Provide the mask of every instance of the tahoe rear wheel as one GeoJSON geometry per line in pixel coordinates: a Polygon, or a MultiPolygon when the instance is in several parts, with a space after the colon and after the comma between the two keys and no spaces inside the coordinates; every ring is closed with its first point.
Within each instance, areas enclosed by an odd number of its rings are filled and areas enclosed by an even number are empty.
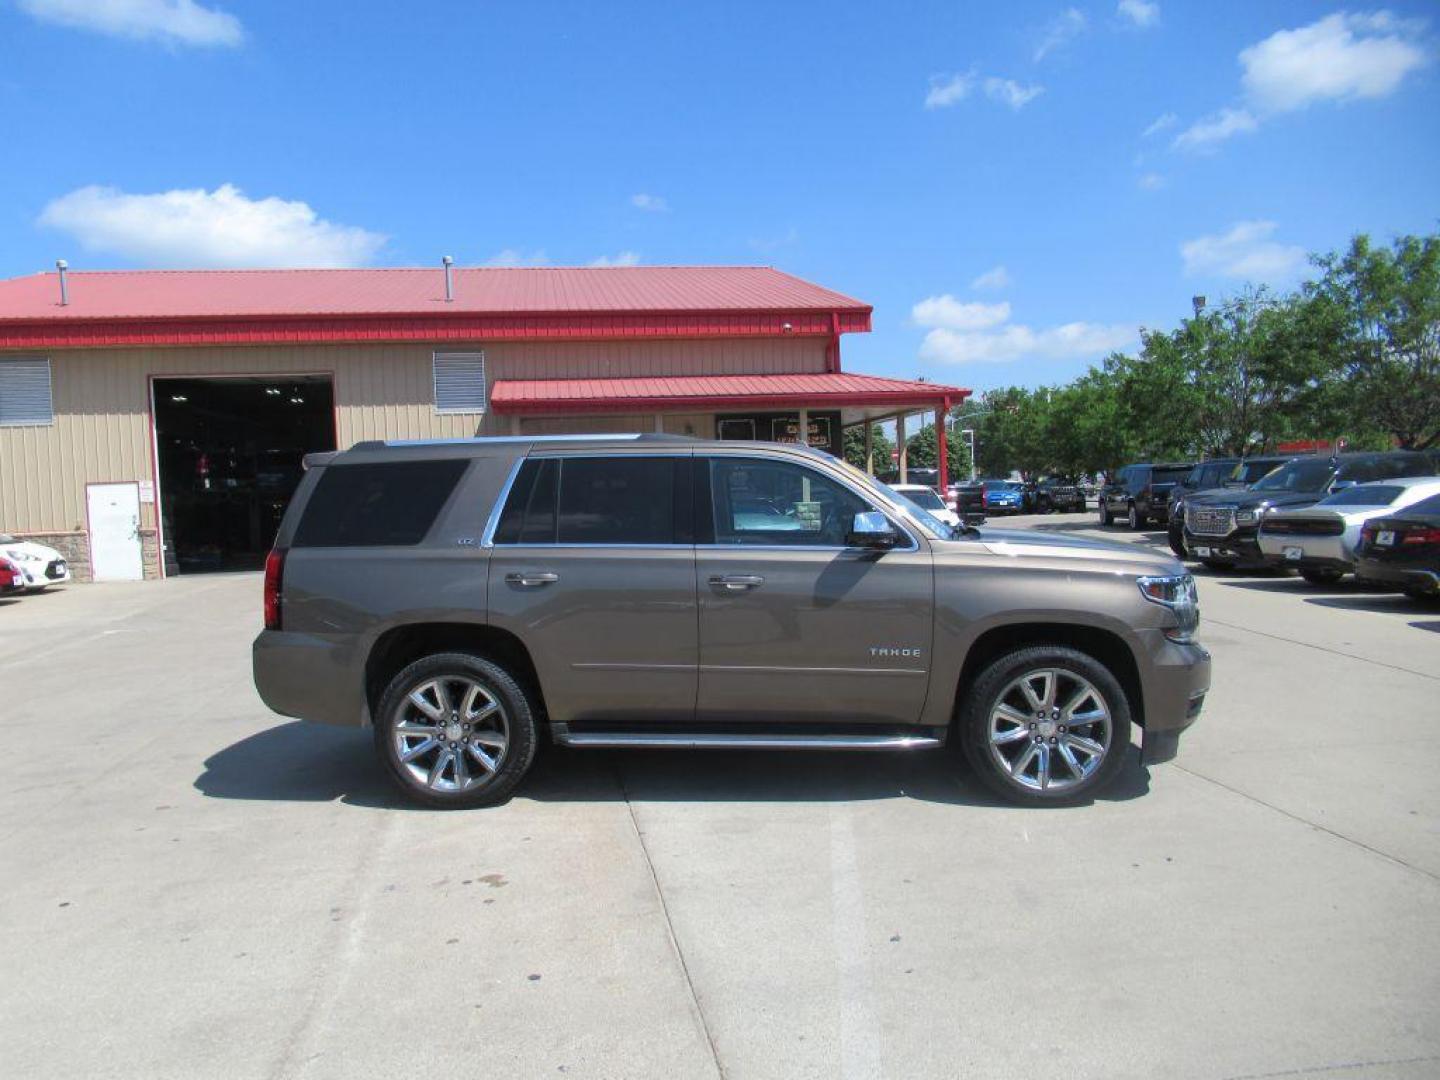
{"type": "Polygon", "coordinates": [[[535,712],[527,692],[505,668],[488,660],[465,653],[445,653],[425,657],[408,665],[391,680],[378,705],[374,727],[375,746],[389,773],[408,797],[435,807],[462,808],[496,804],[509,796],[531,765],[537,742],[535,712]]]}
{"type": "Polygon", "coordinates": [[[1113,782],[1123,765],[1129,748],[1131,720],[1127,697],[1108,667],[1087,654],[1064,646],[1031,646],[1009,652],[989,664],[969,688],[958,718],[961,746],[973,770],[988,787],[1009,801],[1031,805],[1071,803],[1089,798],[1113,782]]]}

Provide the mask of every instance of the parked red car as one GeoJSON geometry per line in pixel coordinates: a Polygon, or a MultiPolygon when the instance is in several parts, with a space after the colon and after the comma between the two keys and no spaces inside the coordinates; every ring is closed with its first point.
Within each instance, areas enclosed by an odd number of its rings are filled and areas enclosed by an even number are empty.
{"type": "Polygon", "coordinates": [[[0,594],[22,590],[25,586],[24,578],[19,568],[6,559],[0,557],[0,594]]]}

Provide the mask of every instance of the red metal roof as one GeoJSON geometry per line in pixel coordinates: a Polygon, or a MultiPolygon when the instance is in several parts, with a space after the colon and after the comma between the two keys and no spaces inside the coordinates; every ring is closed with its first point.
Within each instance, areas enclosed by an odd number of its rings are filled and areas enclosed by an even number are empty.
{"type": "Polygon", "coordinates": [[[866,405],[913,405],[921,402],[932,408],[946,400],[956,404],[971,394],[971,390],[932,383],[835,372],[814,374],[741,375],[553,380],[498,380],[492,388],[490,403],[495,412],[505,414],[551,414],[696,409],[791,407],[831,408],[866,405]]]}
{"type": "Polygon", "coordinates": [[[445,302],[443,269],[268,270],[71,272],[68,276],[69,305],[60,305],[57,274],[47,273],[0,281],[0,348],[387,341],[448,341],[527,338],[572,339],[772,335],[826,335],[871,329],[869,305],[768,267],[656,267],[455,269],[453,301],[445,302]]]}

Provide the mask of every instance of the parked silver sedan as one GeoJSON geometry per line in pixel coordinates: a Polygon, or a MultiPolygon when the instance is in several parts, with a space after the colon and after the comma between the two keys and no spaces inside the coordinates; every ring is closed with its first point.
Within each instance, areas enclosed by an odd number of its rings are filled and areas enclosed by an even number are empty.
{"type": "Polygon", "coordinates": [[[1410,477],[1373,482],[1347,487],[1308,507],[1294,510],[1276,510],[1264,515],[1258,537],[1259,547],[1270,563],[1297,568],[1306,581],[1316,584],[1333,583],[1356,568],[1356,551],[1362,527],[1367,520],[1403,508],[1440,492],[1440,477],[1410,477]]]}

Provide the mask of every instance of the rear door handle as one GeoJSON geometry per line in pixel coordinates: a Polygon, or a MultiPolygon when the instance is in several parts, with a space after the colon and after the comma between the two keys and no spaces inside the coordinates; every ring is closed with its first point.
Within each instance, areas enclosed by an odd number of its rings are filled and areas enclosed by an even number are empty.
{"type": "Polygon", "coordinates": [[[737,592],[756,588],[764,583],[764,578],[757,575],[717,575],[709,578],[709,584],[714,588],[726,591],[737,592]]]}
{"type": "Polygon", "coordinates": [[[559,575],[552,572],[515,572],[507,574],[505,579],[508,583],[525,587],[539,587],[559,581],[559,575]]]}

